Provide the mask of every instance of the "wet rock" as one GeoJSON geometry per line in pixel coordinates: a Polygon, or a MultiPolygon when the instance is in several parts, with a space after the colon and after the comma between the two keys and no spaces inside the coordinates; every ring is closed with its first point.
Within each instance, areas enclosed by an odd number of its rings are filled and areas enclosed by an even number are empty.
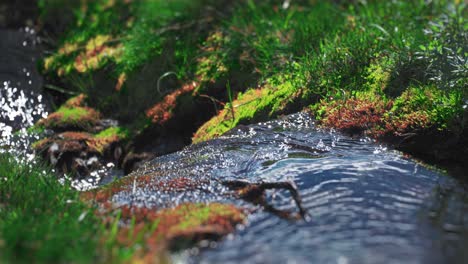
{"type": "Polygon", "coordinates": [[[144,188],[156,192],[165,192],[174,194],[197,190],[209,184],[209,180],[198,180],[182,176],[171,178],[163,177],[164,173],[153,172],[155,173],[143,174],[143,175],[136,173],[120,179],[105,186],[82,193],[82,198],[94,200],[100,203],[111,202],[114,195],[122,194],[124,193],[131,194],[136,189],[144,188]]]}
{"type": "Polygon", "coordinates": [[[85,176],[89,174],[89,170],[87,164],[88,162],[83,159],[77,158],[76,158],[72,160],[71,167],[71,171],[75,172],[79,178],[83,178],[85,176]]]}

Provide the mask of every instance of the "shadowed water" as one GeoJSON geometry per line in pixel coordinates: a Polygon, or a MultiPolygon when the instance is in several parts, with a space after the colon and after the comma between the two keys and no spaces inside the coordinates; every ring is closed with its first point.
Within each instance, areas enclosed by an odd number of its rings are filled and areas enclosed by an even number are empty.
{"type": "MultiPolygon", "coordinates": [[[[142,206],[167,206],[183,202],[210,201],[232,202],[254,211],[245,226],[213,248],[213,243],[200,251],[196,249],[175,256],[189,262],[216,263],[458,263],[463,263],[468,260],[468,255],[464,250],[468,244],[468,197],[465,190],[454,180],[404,157],[401,153],[387,149],[365,139],[353,139],[334,133],[328,133],[315,129],[313,122],[306,114],[297,114],[277,121],[243,127],[215,140],[187,147],[183,151],[155,159],[139,171],[137,175],[157,174],[155,180],[167,177],[187,177],[199,180],[201,187],[195,191],[161,192],[147,187],[135,188],[130,192],[122,192],[113,197],[114,202],[121,204],[132,204],[142,206]],[[236,199],[218,181],[228,179],[246,179],[253,182],[293,181],[298,187],[304,206],[308,211],[309,217],[308,221],[296,221],[286,220],[265,211],[261,208],[236,199]]],[[[269,202],[279,209],[298,211],[288,193],[284,191],[270,191],[268,195],[269,202]]]]}

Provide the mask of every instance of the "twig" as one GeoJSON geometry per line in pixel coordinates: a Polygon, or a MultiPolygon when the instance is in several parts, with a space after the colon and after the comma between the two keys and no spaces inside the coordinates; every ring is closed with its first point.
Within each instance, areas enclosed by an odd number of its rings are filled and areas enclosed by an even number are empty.
{"type": "Polygon", "coordinates": [[[44,88],[55,91],[65,94],[74,95],[78,95],[78,93],[71,91],[66,90],[63,88],[61,88],[57,86],[50,84],[46,84],[45,83],[44,88]]]}
{"type": "Polygon", "coordinates": [[[266,190],[273,189],[285,189],[289,191],[297,206],[299,210],[298,216],[306,221],[308,217],[307,211],[302,207],[302,202],[298,191],[294,183],[289,181],[281,182],[269,182],[251,183],[245,180],[228,180],[226,181],[221,181],[221,184],[231,189],[235,190],[237,194],[241,198],[252,203],[262,205],[266,210],[276,214],[281,217],[289,219],[297,219],[297,217],[291,217],[291,213],[287,211],[274,208],[274,207],[266,202],[265,195],[266,190]]]}
{"type": "Polygon", "coordinates": [[[160,82],[166,77],[171,75],[175,75],[177,78],[177,74],[174,72],[170,71],[168,72],[167,72],[160,76],[157,81],[157,90],[159,94],[162,94],[160,88],[160,82]]]}

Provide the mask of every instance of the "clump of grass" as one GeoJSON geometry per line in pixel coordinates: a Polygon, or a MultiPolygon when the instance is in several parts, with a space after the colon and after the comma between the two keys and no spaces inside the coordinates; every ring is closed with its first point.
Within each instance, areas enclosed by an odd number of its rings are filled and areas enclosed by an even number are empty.
{"type": "MultiPolygon", "coordinates": [[[[167,31],[176,30],[177,26],[170,27],[169,23],[177,24],[186,22],[192,17],[192,13],[198,9],[203,5],[205,1],[192,1],[188,0],[166,1],[161,1],[138,1],[134,4],[133,8],[135,20],[131,28],[126,34],[123,44],[125,48],[118,66],[122,72],[131,72],[140,67],[163,51],[163,46],[167,31]]],[[[183,25],[178,24],[180,28],[183,25]]]]}
{"type": "Polygon", "coordinates": [[[79,200],[78,193],[59,183],[53,173],[43,166],[27,164],[19,164],[13,157],[3,153],[0,156],[0,173],[1,177],[0,192],[0,257],[4,263],[62,263],[69,262],[89,263],[97,260],[96,252],[98,248],[100,224],[88,206],[79,200]]]}

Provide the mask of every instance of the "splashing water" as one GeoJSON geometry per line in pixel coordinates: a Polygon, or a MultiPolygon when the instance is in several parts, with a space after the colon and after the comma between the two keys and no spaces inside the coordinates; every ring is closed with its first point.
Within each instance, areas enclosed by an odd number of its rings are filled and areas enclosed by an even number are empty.
{"type": "Polygon", "coordinates": [[[34,160],[34,155],[30,147],[33,142],[39,139],[39,134],[28,132],[28,128],[32,126],[38,119],[47,117],[48,113],[48,108],[41,92],[42,79],[35,69],[35,64],[38,56],[38,52],[37,48],[38,40],[33,29],[27,28],[16,31],[12,31],[0,30],[0,37],[2,40],[0,46],[0,153],[8,152],[21,161],[27,162],[34,160]]]}
{"type": "MultiPolygon", "coordinates": [[[[47,117],[49,108],[42,91],[42,79],[36,68],[36,63],[39,57],[40,39],[33,28],[26,27],[18,30],[0,30],[0,153],[8,152],[21,162],[33,165],[37,160],[33,151],[30,146],[41,137],[51,135],[51,130],[40,134],[30,129],[39,119],[47,117]]],[[[96,187],[103,177],[110,179],[114,177],[120,177],[122,173],[113,169],[114,164],[109,164],[92,172],[89,178],[73,180],[65,175],[59,180],[62,182],[69,181],[72,187],[79,190],[85,190],[96,187]]]]}
{"type": "MultiPolygon", "coordinates": [[[[112,199],[117,205],[130,204],[135,206],[160,208],[186,202],[230,202],[254,212],[249,216],[247,224],[213,248],[211,244],[202,250],[188,250],[174,258],[195,263],[409,263],[462,263],[468,259],[464,249],[468,239],[468,195],[461,185],[451,178],[429,169],[384,146],[380,146],[368,139],[356,139],[316,129],[313,121],[305,114],[296,114],[279,120],[238,128],[220,138],[188,147],[179,152],[157,158],[131,175],[153,177],[150,181],[114,195],[112,199]],[[251,182],[267,182],[292,181],[297,185],[303,204],[310,216],[310,221],[291,221],[283,219],[256,206],[235,198],[219,181],[245,179],[251,182]],[[183,190],[162,188],[158,183],[184,176],[197,182],[198,188],[183,190]]],[[[267,199],[277,210],[298,211],[288,192],[277,190],[267,192],[267,199]]]]}

